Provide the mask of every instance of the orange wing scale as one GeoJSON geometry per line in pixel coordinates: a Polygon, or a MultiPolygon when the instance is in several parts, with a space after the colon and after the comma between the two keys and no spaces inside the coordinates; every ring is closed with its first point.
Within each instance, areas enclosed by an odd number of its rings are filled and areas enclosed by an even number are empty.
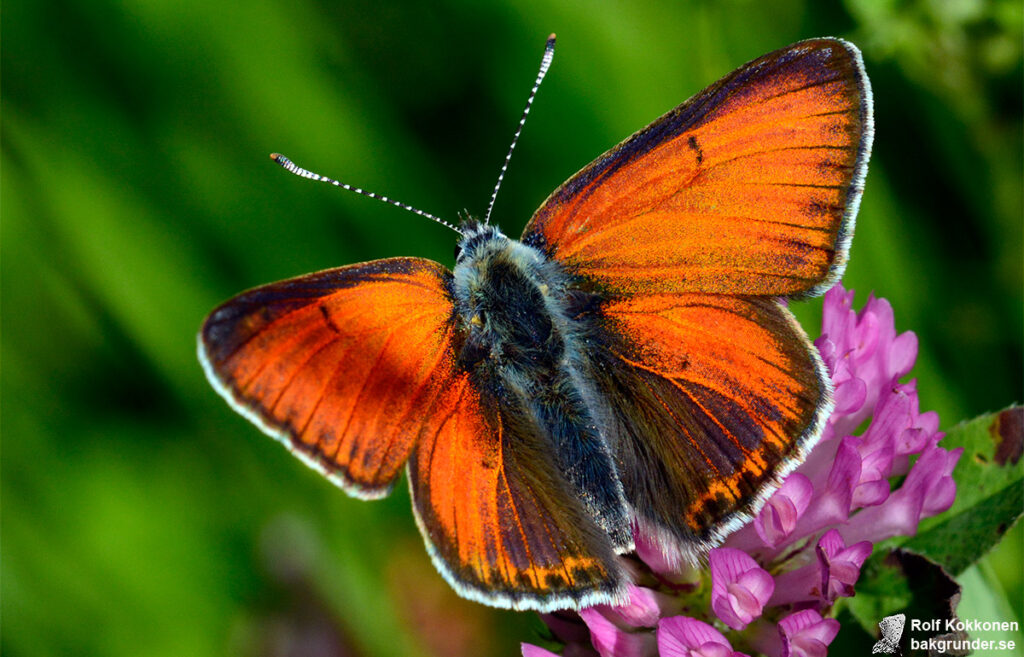
{"type": "Polygon", "coordinates": [[[434,410],[409,463],[409,478],[417,519],[437,567],[461,594],[475,600],[504,607],[552,610],[620,600],[626,580],[616,560],[610,540],[567,489],[564,479],[554,470],[550,446],[529,429],[521,431],[496,400],[480,394],[467,373],[459,376],[434,410]]]}
{"type": "Polygon", "coordinates": [[[363,498],[385,495],[411,452],[416,434],[424,421],[422,409],[429,408],[442,385],[451,378],[454,359],[452,309],[446,282],[450,275],[442,266],[426,260],[397,258],[330,270],[256,289],[232,299],[212,313],[203,328],[200,343],[201,357],[213,382],[233,406],[348,491],[363,498]]]}
{"type": "Polygon", "coordinates": [[[763,490],[791,468],[816,439],[830,406],[828,377],[791,312],[773,300],[724,296],[675,294],[609,302],[602,310],[605,330],[612,337],[595,370],[599,385],[612,404],[617,424],[609,429],[618,439],[624,488],[639,517],[690,545],[713,544],[758,504],[763,490]]]}
{"type": "Polygon", "coordinates": [[[576,273],[612,291],[626,293],[693,292],[724,294],[769,295],[811,294],[822,291],[841,275],[870,143],[871,124],[867,85],[857,53],[838,40],[808,41],[751,62],[616,147],[556,190],[535,214],[523,237],[528,242],[544,245],[553,256],[576,273]]]}

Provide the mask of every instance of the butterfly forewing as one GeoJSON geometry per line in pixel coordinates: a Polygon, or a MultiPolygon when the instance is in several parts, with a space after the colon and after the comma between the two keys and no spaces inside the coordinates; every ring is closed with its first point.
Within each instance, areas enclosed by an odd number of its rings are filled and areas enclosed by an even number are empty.
{"type": "Polygon", "coordinates": [[[842,273],[871,143],[871,93],[856,48],[838,39],[820,39],[799,43],[750,62],[607,153],[556,190],[537,211],[524,233],[524,242],[539,246],[579,275],[613,291],[629,293],[682,292],[769,295],[810,294],[826,290],[842,273]]]}
{"type": "Polygon", "coordinates": [[[204,323],[199,340],[200,357],[211,381],[231,405],[350,493],[364,498],[386,495],[413,448],[413,441],[424,421],[424,413],[453,375],[454,310],[448,293],[450,273],[436,262],[412,258],[394,258],[325,271],[247,291],[217,308],[204,323]]]}

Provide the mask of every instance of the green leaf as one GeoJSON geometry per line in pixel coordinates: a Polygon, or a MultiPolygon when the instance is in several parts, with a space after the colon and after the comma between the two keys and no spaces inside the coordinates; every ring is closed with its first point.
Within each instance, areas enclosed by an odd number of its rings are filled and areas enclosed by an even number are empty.
{"type": "Polygon", "coordinates": [[[848,605],[844,604],[837,609],[835,617],[840,623],[840,631],[836,639],[829,645],[828,657],[863,657],[870,654],[870,650],[876,641],[877,624],[869,620],[866,623],[872,627],[867,627],[853,614],[848,605]]]}
{"type": "MultiPolygon", "coordinates": [[[[958,608],[958,614],[961,618],[988,619],[1006,622],[1017,622],[1019,629],[1019,621],[998,580],[990,573],[986,573],[986,565],[984,561],[956,576],[962,588],[961,602],[958,608]]],[[[1024,646],[1024,635],[1017,629],[999,627],[972,633],[972,638],[980,638],[996,641],[1014,641],[1017,646],[1024,646]]]]}
{"type": "Polygon", "coordinates": [[[984,555],[998,542],[1024,511],[1024,463],[1021,459],[1024,421],[1024,407],[1012,407],[1000,412],[982,416],[959,425],[950,431],[941,443],[947,449],[963,447],[964,451],[952,475],[957,486],[957,495],[953,506],[945,512],[922,522],[917,535],[903,543],[903,548],[929,557],[953,575],[958,575],[984,555]]]}

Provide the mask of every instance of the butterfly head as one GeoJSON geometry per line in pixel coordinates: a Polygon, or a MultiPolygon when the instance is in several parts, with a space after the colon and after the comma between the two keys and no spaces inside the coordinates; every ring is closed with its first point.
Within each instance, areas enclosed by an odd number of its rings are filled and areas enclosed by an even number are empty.
{"type": "MultiPolygon", "coordinates": [[[[517,346],[524,340],[516,333],[526,324],[547,322],[546,298],[552,288],[560,286],[550,281],[556,278],[550,270],[554,267],[539,250],[507,237],[496,226],[470,221],[464,223],[461,228],[463,235],[456,252],[456,262],[453,273],[456,308],[470,336],[476,336],[482,341],[478,346],[489,352],[504,352],[506,346],[517,346]]],[[[547,332],[538,328],[538,334],[547,332]]]]}
{"type": "Polygon", "coordinates": [[[462,223],[460,228],[462,236],[457,244],[455,254],[457,267],[471,261],[480,260],[500,249],[510,241],[496,226],[482,223],[473,218],[468,218],[462,223]]]}
{"type": "Polygon", "coordinates": [[[501,258],[513,242],[502,233],[497,227],[482,223],[470,218],[461,224],[462,236],[456,248],[456,261],[454,269],[454,290],[458,309],[472,333],[483,331],[488,323],[486,319],[489,314],[485,311],[484,306],[488,305],[490,271],[492,263],[501,258]]]}

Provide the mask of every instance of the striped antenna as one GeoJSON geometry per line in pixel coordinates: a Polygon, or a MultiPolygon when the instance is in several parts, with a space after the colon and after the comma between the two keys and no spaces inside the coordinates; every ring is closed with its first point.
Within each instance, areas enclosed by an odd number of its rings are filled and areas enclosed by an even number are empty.
{"type": "Polygon", "coordinates": [[[387,203],[427,218],[447,227],[462,235],[462,231],[452,224],[432,214],[420,210],[409,205],[372,192],[361,189],[318,174],[298,166],[288,158],[280,154],[272,153],[270,158],[289,172],[301,177],[316,181],[325,182],[349,191],[387,203]]]}
{"type": "Polygon", "coordinates": [[[514,149],[519,138],[537,92],[552,62],[556,38],[556,34],[551,34],[547,40],[541,66],[528,98],[517,128],[501,169],[489,203],[484,223],[488,224],[499,189],[501,185],[514,149]]]}

